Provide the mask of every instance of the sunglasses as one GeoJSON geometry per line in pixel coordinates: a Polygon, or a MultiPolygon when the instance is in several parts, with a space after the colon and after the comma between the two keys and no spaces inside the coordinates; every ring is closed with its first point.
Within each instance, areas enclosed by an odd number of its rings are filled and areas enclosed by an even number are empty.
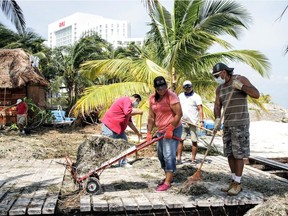
{"type": "Polygon", "coordinates": [[[167,85],[165,84],[163,85],[162,85],[155,87],[157,91],[158,90],[162,90],[167,89],[167,85]]]}
{"type": "Polygon", "coordinates": [[[182,89],[188,90],[193,87],[190,85],[186,85],[182,87],[184,88],[182,89]]]}
{"type": "Polygon", "coordinates": [[[218,76],[223,72],[221,71],[218,72],[213,74],[214,77],[216,78],[220,77],[218,76]]]}

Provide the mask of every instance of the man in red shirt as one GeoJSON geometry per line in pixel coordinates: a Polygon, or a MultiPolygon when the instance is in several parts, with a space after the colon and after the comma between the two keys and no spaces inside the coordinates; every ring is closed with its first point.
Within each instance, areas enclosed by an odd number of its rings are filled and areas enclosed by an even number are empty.
{"type": "Polygon", "coordinates": [[[25,102],[21,99],[17,99],[16,105],[17,117],[17,125],[19,129],[20,133],[21,133],[25,134],[24,127],[25,127],[27,123],[27,119],[28,107],[26,103],[27,102],[25,102]]]}
{"type": "MultiPolygon", "coordinates": [[[[123,139],[127,141],[127,137],[125,133],[125,131],[128,125],[141,139],[142,137],[141,133],[137,130],[137,129],[132,121],[131,116],[139,114],[142,115],[144,111],[137,109],[135,109],[138,105],[141,100],[141,96],[138,94],[133,94],[133,95],[129,97],[125,96],[120,98],[115,101],[112,105],[106,112],[104,116],[101,120],[102,124],[102,135],[104,135],[113,138],[119,139],[123,139]]],[[[120,162],[120,166],[122,165],[126,165],[128,161],[124,160],[120,162]]]]}

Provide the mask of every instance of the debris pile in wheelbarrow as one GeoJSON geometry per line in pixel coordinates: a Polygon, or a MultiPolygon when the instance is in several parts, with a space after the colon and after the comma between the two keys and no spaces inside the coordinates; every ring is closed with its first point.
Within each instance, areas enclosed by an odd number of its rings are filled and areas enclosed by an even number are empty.
{"type": "Polygon", "coordinates": [[[102,163],[116,156],[121,152],[125,150],[134,145],[122,139],[115,139],[104,136],[99,135],[95,135],[90,137],[85,141],[79,145],[77,155],[77,160],[75,164],[76,170],[77,175],[81,176],[87,174],[91,169],[92,171],[95,167],[99,167],[102,163]]]}

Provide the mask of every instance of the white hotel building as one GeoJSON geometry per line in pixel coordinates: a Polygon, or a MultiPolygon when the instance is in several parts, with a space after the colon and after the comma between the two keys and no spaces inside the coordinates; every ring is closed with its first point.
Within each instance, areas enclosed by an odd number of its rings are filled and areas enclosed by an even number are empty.
{"type": "Polygon", "coordinates": [[[48,25],[48,47],[52,48],[60,46],[69,45],[73,44],[79,40],[84,34],[91,34],[96,32],[103,39],[104,39],[110,43],[115,47],[124,46],[128,45],[130,42],[134,42],[138,45],[143,45],[144,38],[131,38],[131,30],[130,23],[126,21],[120,20],[116,20],[104,18],[101,16],[83,13],[76,13],[56,21],[48,25]]]}

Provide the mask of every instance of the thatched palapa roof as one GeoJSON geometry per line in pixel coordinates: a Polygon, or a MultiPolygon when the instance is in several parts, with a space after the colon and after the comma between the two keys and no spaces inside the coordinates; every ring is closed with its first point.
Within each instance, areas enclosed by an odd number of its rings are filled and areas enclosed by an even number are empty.
{"type": "Polygon", "coordinates": [[[30,61],[29,54],[21,49],[0,49],[0,88],[18,88],[27,85],[28,83],[41,85],[45,86],[49,85],[48,81],[42,76],[38,73],[38,69],[32,66],[30,61]]]}

